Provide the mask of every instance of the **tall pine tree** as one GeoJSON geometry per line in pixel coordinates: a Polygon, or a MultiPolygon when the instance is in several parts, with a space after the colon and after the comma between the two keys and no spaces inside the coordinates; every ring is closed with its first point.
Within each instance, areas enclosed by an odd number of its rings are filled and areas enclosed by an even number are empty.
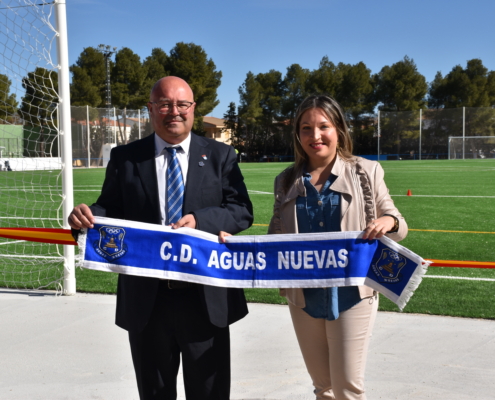
{"type": "Polygon", "coordinates": [[[212,59],[208,58],[207,54],[201,46],[190,43],[179,42],[170,52],[165,69],[170,75],[177,76],[185,80],[189,84],[193,91],[196,103],[194,129],[196,133],[203,133],[202,124],[202,117],[211,112],[219,103],[217,99],[217,90],[221,83],[222,72],[216,70],[216,66],[212,59]]]}
{"type": "Polygon", "coordinates": [[[17,109],[18,103],[16,99],[16,95],[10,92],[11,81],[5,74],[0,74],[0,124],[11,123],[15,120],[15,116],[17,109]]]}
{"type": "Polygon", "coordinates": [[[390,66],[384,66],[381,70],[374,78],[376,89],[376,99],[380,104],[380,109],[386,111],[400,111],[417,110],[424,107],[426,103],[425,97],[427,93],[428,87],[425,77],[419,73],[413,59],[405,56],[404,59],[390,66]]]}
{"type": "Polygon", "coordinates": [[[149,99],[149,93],[145,89],[144,84],[146,76],[146,70],[144,69],[139,56],[130,49],[125,47],[116,53],[111,75],[112,87],[112,103],[115,107],[120,108],[140,109],[144,108],[149,99]]]}

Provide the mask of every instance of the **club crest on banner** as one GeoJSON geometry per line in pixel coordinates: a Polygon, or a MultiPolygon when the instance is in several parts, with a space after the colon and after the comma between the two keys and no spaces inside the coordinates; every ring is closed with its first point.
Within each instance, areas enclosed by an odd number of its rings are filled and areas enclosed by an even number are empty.
{"type": "Polygon", "coordinates": [[[94,242],[94,248],[96,253],[108,261],[112,261],[122,257],[127,253],[127,246],[124,242],[125,233],[125,229],[120,227],[104,226],[99,228],[99,240],[94,242]]]}
{"type": "Polygon", "coordinates": [[[389,248],[384,248],[381,252],[380,256],[377,261],[372,263],[371,267],[380,282],[391,283],[396,283],[400,281],[401,277],[400,273],[408,261],[405,257],[394,251],[389,248]]]}

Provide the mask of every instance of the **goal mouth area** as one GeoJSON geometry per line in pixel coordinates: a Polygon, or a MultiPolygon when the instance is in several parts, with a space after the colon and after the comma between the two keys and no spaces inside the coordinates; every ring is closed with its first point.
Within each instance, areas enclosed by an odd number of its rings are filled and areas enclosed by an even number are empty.
{"type": "Polygon", "coordinates": [[[495,136],[450,136],[448,143],[448,160],[461,159],[482,159],[495,158],[495,136]]]}

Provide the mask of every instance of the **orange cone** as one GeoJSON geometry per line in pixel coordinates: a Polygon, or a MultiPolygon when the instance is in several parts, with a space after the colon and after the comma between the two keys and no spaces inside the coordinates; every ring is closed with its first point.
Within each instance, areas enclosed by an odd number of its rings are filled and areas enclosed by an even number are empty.
{"type": "Polygon", "coordinates": [[[407,196],[412,196],[412,194],[411,190],[408,190],[407,192],[407,196]]]}

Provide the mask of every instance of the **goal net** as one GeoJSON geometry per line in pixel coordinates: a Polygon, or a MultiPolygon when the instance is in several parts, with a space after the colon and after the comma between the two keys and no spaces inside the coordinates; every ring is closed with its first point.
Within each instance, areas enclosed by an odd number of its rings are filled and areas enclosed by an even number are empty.
{"type": "MultiPolygon", "coordinates": [[[[0,227],[30,227],[63,228],[63,204],[65,197],[62,188],[62,178],[64,174],[64,165],[61,156],[62,141],[61,136],[59,82],[60,61],[57,54],[58,33],[55,27],[58,21],[55,2],[46,3],[42,1],[20,0],[0,0],[0,227]]],[[[0,238],[0,286],[16,288],[46,288],[59,289],[64,279],[64,271],[67,267],[63,246],[0,238]]],[[[63,10],[65,19],[65,1],[63,10]]]]}
{"type": "Polygon", "coordinates": [[[448,159],[476,159],[495,158],[495,136],[455,136],[449,138],[448,159]]]}

